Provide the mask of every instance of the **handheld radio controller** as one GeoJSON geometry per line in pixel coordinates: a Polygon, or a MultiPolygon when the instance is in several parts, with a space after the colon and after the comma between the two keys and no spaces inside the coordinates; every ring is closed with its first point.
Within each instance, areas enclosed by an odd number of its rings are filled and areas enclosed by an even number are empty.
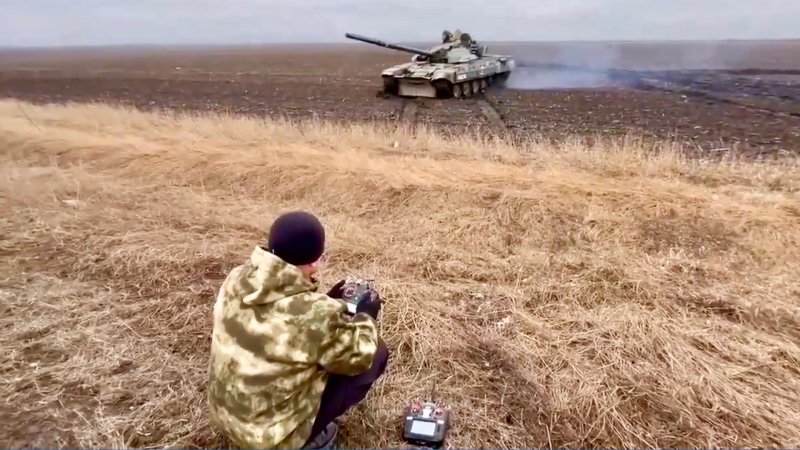
{"type": "Polygon", "coordinates": [[[417,445],[434,448],[439,448],[443,446],[450,423],[450,407],[434,401],[434,390],[432,389],[429,400],[425,401],[417,399],[405,408],[405,421],[403,437],[405,441],[413,445],[417,445]]]}
{"type": "Polygon", "coordinates": [[[348,278],[342,288],[342,299],[345,303],[348,309],[349,314],[355,314],[359,301],[364,293],[369,292],[371,296],[375,289],[373,280],[365,280],[357,278],[348,278]]]}

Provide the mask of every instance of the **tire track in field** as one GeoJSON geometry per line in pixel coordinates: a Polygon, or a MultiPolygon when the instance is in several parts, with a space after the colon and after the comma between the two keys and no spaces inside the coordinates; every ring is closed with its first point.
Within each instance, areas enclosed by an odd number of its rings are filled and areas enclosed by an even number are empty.
{"type": "Polygon", "coordinates": [[[401,102],[399,115],[398,116],[398,127],[413,127],[416,123],[416,119],[418,106],[418,102],[414,99],[407,99],[403,98],[401,102]]]}
{"type": "MultiPolygon", "coordinates": [[[[491,131],[501,136],[505,136],[509,131],[501,116],[489,98],[484,95],[461,99],[440,99],[432,100],[432,102],[437,102],[436,107],[448,110],[457,104],[452,102],[459,102],[458,104],[465,108],[473,114],[475,118],[482,117],[486,120],[491,131]]],[[[416,126],[419,119],[418,112],[421,108],[427,112],[426,103],[427,99],[403,98],[398,108],[397,119],[397,128],[412,128],[416,126]]],[[[457,115],[448,114],[444,123],[448,123],[452,120],[456,119],[457,115]]]]}
{"type": "Polygon", "coordinates": [[[482,113],[492,126],[493,131],[499,135],[504,136],[508,133],[508,129],[499,113],[486,95],[483,95],[475,99],[477,105],[482,113]]]}

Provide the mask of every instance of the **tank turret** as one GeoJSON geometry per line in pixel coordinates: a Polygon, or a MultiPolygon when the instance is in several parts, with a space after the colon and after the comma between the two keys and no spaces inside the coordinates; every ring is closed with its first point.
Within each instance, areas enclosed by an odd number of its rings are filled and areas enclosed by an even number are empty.
{"type": "Polygon", "coordinates": [[[482,92],[492,84],[505,82],[515,66],[515,61],[509,56],[487,54],[486,46],[479,47],[469,34],[456,30],[454,34],[446,30],[442,34],[442,43],[429,49],[422,49],[389,43],[376,39],[352,33],[344,34],[347,38],[386,48],[413,54],[411,61],[385,69],[382,74],[384,89],[387,93],[401,96],[438,98],[447,97],[466,97],[482,92]]]}

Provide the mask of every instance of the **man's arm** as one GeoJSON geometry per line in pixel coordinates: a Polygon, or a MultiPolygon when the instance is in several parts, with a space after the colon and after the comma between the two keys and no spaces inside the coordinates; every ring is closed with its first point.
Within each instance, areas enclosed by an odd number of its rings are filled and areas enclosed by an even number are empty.
{"type": "Polygon", "coordinates": [[[343,313],[347,308],[338,301],[328,298],[320,302],[320,312],[326,317],[325,325],[322,330],[323,336],[320,343],[318,362],[327,372],[346,375],[358,375],[371,367],[378,345],[378,336],[377,325],[374,319],[365,313],[358,313],[350,318],[343,313]]]}

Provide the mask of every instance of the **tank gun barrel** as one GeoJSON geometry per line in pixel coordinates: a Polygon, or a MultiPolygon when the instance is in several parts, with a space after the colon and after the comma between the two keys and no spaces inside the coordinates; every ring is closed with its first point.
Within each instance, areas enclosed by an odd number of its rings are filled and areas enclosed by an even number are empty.
{"type": "Polygon", "coordinates": [[[433,56],[433,53],[425,50],[384,42],[380,40],[352,33],[347,33],[344,35],[348,38],[383,47],[414,54],[424,55],[428,57],[433,56]]]}

